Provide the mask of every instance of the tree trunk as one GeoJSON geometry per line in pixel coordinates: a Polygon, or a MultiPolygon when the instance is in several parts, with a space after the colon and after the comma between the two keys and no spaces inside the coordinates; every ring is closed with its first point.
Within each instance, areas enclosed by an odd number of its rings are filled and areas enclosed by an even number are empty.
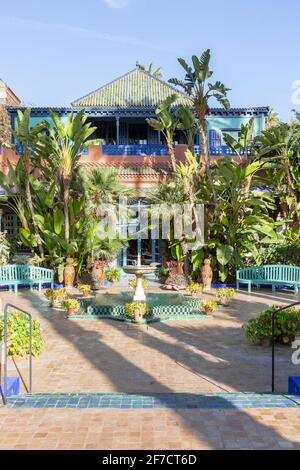
{"type": "Polygon", "coordinates": [[[199,118],[199,124],[201,136],[203,151],[204,160],[205,160],[206,171],[210,187],[212,192],[213,200],[213,201],[216,206],[217,202],[217,196],[213,181],[211,170],[209,152],[207,138],[207,130],[205,118],[199,118]]]}
{"type": "Polygon", "coordinates": [[[188,283],[190,283],[189,272],[189,248],[188,244],[184,239],[181,243],[182,251],[183,249],[184,261],[184,274],[186,279],[188,283]]]}
{"type": "Polygon", "coordinates": [[[67,182],[64,182],[63,202],[64,206],[64,210],[65,228],[65,240],[68,244],[69,243],[70,237],[70,230],[69,211],[69,186],[67,182]]]}
{"type": "Polygon", "coordinates": [[[29,164],[25,163],[25,184],[26,200],[27,206],[30,212],[37,240],[39,250],[41,258],[44,258],[44,250],[42,242],[40,235],[38,226],[35,220],[35,215],[33,205],[31,192],[30,188],[29,171],[28,165],[29,164]]]}
{"type": "Polygon", "coordinates": [[[176,172],[176,164],[175,153],[174,148],[172,143],[168,143],[168,150],[171,160],[173,172],[176,172]]]}

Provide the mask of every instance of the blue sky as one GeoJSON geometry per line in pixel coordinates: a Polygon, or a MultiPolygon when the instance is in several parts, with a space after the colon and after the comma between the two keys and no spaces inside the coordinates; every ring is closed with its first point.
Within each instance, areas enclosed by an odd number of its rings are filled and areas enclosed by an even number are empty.
{"type": "Polygon", "coordinates": [[[39,0],[1,0],[0,28],[2,46],[0,52],[0,76],[27,103],[34,105],[63,106],[134,68],[136,60],[146,64],[152,61],[158,66],[162,66],[165,79],[183,74],[176,59],[181,56],[189,59],[192,54],[199,54],[208,47],[212,50],[212,67],[215,72],[214,79],[219,79],[232,89],[230,99],[232,106],[254,106],[269,105],[279,112],[282,118],[288,119],[293,105],[291,99],[293,81],[300,80],[299,58],[300,54],[299,28],[300,4],[299,0],[286,0],[282,2],[271,0],[186,0],[53,0],[44,3],[39,0]]]}

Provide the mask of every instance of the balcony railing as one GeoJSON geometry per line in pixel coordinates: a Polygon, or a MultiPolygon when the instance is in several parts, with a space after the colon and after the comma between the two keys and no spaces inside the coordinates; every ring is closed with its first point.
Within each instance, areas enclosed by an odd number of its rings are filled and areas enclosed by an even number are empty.
{"type": "Polygon", "coordinates": [[[168,149],[166,145],[162,145],[156,144],[152,145],[140,144],[134,145],[102,145],[102,154],[110,156],[120,156],[124,155],[129,156],[168,156],[168,149]]]}
{"type": "MultiPolygon", "coordinates": [[[[209,154],[212,156],[236,156],[237,154],[236,152],[232,151],[229,147],[225,146],[209,146],[209,154]]],[[[201,146],[197,145],[194,147],[194,151],[197,155],[201,153],[201,146]]],[[[246,152],[248,156],[252,154],[250,149],[246,152]]],[[[245,154],[244,150],[243,152],[242,150],[241,155],[245,155],[245,154]]]]}

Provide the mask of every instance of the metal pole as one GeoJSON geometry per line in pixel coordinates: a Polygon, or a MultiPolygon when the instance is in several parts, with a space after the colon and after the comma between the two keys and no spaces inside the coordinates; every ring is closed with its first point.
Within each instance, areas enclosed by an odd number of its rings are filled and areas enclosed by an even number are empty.
{"type": "Polygon", "coordinates": [[[7,359],[8,361],[7,354],[7,310],[5,307],[4,314],[4,380],[3,399],[5,406],[7,402],[7,359]]]}
{"type": "Polygon", "coordinates": [[[276,392],[275,391],[275,312],[273,312],[272,315],[272,393],[276,392]]]}

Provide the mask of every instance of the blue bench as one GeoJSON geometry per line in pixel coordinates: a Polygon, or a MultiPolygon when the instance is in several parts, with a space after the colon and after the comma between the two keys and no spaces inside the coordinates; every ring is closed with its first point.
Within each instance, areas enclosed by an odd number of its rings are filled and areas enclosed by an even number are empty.
{"type": "Polygon", "coordinates": [[[300,286],[300,267],[296,266],[282,265],[261,265],[263,266],[258,266],[247,268],[237,271],[237,290],[240,290],[240,284],[246,284],[248,287],[248,292],[251,293],[253,285],[259,288],[262,285],[268,285],[272,286],[272,291],[274,292],[281,286],[288,286],[293,287],[296,293],[298,293],[300,286]]]}
{"type": "Polygon", "coordinates": [[[49,284],[53,289],[54,283],[54,271],[47,269],[29,265],[7,265],[3,266],[0,266],[0,286],[4,286],[9,288],[10,291],[13,287],[15,292],[17,292],[19,286],[29,286],[32,291],[34,286],[38,286],[39,290],[43,290],[42,289],[43,284],[49,284]]]}

